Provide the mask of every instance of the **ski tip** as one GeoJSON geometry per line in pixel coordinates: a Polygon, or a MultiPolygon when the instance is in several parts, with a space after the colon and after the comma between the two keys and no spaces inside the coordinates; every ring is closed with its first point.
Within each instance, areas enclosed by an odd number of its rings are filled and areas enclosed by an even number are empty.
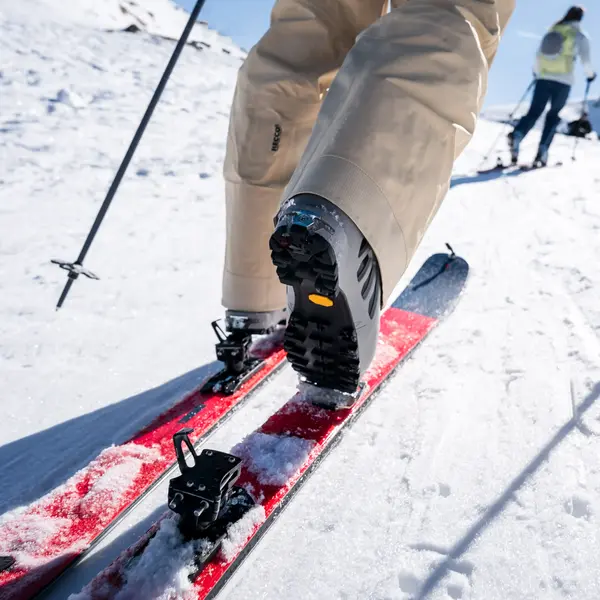
{"type": "Polygon", "coordinates": [[[469,272],[469,266],[466,260],[455,254],[438,253],[429,257],[414,277],[409,285],[400,295],[392,305],[395,308],[437,319],[441,318],[452,309],[462,291],[469,272]]]}

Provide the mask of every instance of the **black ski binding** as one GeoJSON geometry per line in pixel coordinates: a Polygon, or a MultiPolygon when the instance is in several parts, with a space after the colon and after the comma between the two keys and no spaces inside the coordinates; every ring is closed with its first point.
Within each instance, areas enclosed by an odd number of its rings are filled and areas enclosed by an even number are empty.
{"type": "Polygon", "coordinates": [[[241,459],[232,455],[218,451],[205,449],[197,456],[189,437],[193,429],[185,428],[176,433],[173,438],[176,453],[181,475],[170,481],[168,495],[168,505],[171,510],[180,515],[179,527],[184,536],[190,539],[204,539],[218,545],[226,533],[228,525],[240,519],[255,503],[244,489],[234,485],[241,473],[241,459]],[[187,447],[193,460],[193,466],[188,465],[183,449],[184,443],[187,447]]]}
{"type": "Polygon", "coordinates": [[[209,379],[201,388],[201,392],[206,393],[220,392],[226,395],[231,395],[238,389],[240,385],[259,369],[263,363],[263,359],[251,356],[250,351],[252,340],[252,333],[241,330],[234,330],[227,335],[216,320],[211,324],[219,342],[215,345],[217,359],[224,363],[224,368],[209,379]]]}

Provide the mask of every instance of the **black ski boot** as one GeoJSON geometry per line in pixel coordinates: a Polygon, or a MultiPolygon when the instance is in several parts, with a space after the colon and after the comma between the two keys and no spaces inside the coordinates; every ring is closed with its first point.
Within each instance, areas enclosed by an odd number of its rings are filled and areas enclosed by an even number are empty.
{"type": "Polygon", "coordinates": [[[288,287],[288,301],[289,319],[283,343],[293,368],[310,384],[351,394],[356,393],[362,376],[374,357],[377,342],[382,295],[379,268],[374,252],[353,221],[344,213],[327,200],[313,194],[302,194],[291,199],[282,206],[276,218],[276,229],[269,241],[279,280],[288,287]]]}
{"type": "Polygon", "coordinates": [[[544,146],[540,146],[533,162],[533,168],[542,168],[547,166],[548,160],[548,148],[544,146]]]}
{"type": "Polygon", "coordinates": [[[508,140],[511,159],[511,164],[516,165],[518,161],[520,146],[523,136],[522,134],[518,132],[513,131],[508,134],[508,140]]]}

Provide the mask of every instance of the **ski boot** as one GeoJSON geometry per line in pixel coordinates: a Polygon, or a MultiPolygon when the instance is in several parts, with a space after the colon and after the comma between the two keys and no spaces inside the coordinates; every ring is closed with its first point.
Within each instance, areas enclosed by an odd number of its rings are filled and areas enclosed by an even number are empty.
{"type": "Polygon", "coordinates": [[[224,367],[207,381],[201,389],[206,393],[214,393],[219,392],[225,395],[231,395],[238,389],[240,385],[261,368],[265,358],[277,348],[281,346],[281,337],[277,335],[277,329],[286,324],[286,309],[263,312],[256,312],[233,310],[227,310],[225,320],[225,332],[221,327],[218,321],[213,321],[212,326],[218,340],[215,347],[217,359],[224,363],[224,367]],[[252,336],[267,336],[255,342],[252,336]]]}
{"type": "Polygon", "coordinates": [[[352,220],[330,202],[314,194],[301,194],[284,203],[275,220],[275,230],[270,239],[272,258],[280,281],[287,286],[289,320],[284,337],[284,348],[293,367],[301,376],[301,380],[314,386],[353,395],[358,393],[360,380],[374,357],[379,329],[379,318],[382,300],[381,281],[377,260],[371,247],[352,220]]]}
{"type": "Polygon", "coordinates": [[[516,165],[518,161],[519,152],[520,148],[520,144],[523,138],[523,134],[513,131],[508,134],[508,138],[511,161],[512,165],[516,165]]]}
{"type": "Polygon", "coordinates": [[[262,312],[257,312],[234,310],[226,310],[225,322],[227,331],[232,332],[242,332],[257,335],[270,334],[280,325],[285,324],[286,320],[286,313],[285,309],[262,312]]]}
{"type": "Polygon", "coordinates": [[[544,146],[540,146],[533,162],[533,168],[542,168],[547,166],[548,160],[548,147],[544,146]]]}

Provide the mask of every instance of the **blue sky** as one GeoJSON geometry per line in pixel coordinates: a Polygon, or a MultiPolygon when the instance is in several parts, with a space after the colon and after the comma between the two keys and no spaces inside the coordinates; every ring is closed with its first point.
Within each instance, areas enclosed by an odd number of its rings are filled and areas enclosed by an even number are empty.
{"type": "MultiPolygon", "coordinates": [[[[517,8],[504,37],[503,42],[492,71],[487,101],[487,105],[516,102],[530,82],[534,55],[541,36],[552,23],[560,18],[572,3],[561,0],[517,0],[517,8]]],[[[208,21],[210,26],[231,37],[241,46],[248,49],[257,41],[268,26],[270,13],[275,0],[207,0],[199,19],[208,21]]],[[[596,69],[600,71],[600,6],[596,0],[588,0],[588,10],[583,23],[584,28],[592,38],[593,61],[596,69]]],[[[573,97],[582,97],[585,79],[581,68],[577,69],[577,83],[573,92],[573,97]]],[[[592,86],[592,96],[597,97],[600,91],[600,77],[592,86]]],[[[175,0],[190,11],[194,0],[175,0]]]]}

